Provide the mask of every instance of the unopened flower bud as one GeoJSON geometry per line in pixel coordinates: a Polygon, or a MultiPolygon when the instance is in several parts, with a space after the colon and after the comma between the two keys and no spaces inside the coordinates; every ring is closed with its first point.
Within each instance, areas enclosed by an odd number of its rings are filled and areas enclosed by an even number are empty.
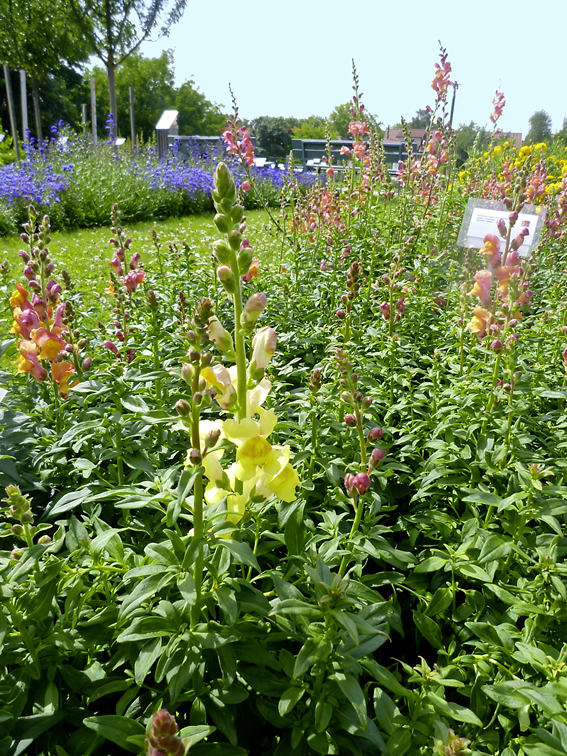
{"type": "Polygon", "coordinates": [[[386,450],[377,447],[373,449],[373,450],[370,456],[369,465],[369,471],[373,470],[383,460],[386,455],[386,450]]]}
{"type": "Polygon", "coordinates": [[[503,346],[501,341],[497,339],[491,342],[491,349],[496,352],[500,352],[501,351],[503,346]]]}
{"type": "Polygon", "coordinates": [[[371,480],[367,473],[358,473],[355,477],[353,483],[354,488],[362,495],[367,491],[371,484],[371,480]]]}
{"type": "Polygon", "coordinates": [[[207,449],[213,448],[217,443],[220,437],[221,432],[220,428],[214,428],[207,433],[204,440],[206,450],[207,449]]]}
{"type": "Polygon", "coordinates": [[[276,332],[271,327],[264,327],[257,332],[252,342],[253,354],[252,358],[258,367],[266,367],[275,353],[277,338],[276,332]]]}
{"type": "Polygon", "coordinates": [[[500,218],[497,221],[497,227],[500,234],[503,238],[506,238],[507,232],[507,228],[504,219],[500,218]]]}
{"type": "Polygon", "coordinates": [[[356,426],[356,419],[355,415],[351,414],[346,414],[344,418],[344,421],[347,426],[352,427],[356,426]]]}
{"type": "Polygon", "coordinates": [[[344,319],[345,319],[346,315],[345,311],[340,309],[336,311],[336,317],[341,320],[344,319]]]}
{"type": "Polygon", "coordinates": [[[383,430],[379,427],[374,427],[369,431],[368,435],[368,439],[372,441],[381,439],[383,435],[383,430]]]}
{"type": "Polygon", "coordinates": [[[49,535],[43,534],[45,535],[40,536],[37,542],[40,546],[41,545],[51,542],[51,538],[49,535]]]}
{"type": "Polygon", "coordinates": [[[228,293],[232,294],[236,292],[237,284],[233,273],[230,267],[226,265],[221,265],[217,267],[217,275],[223,286],[228,293]]]}
{"type": "Polygon", "coordinates": [[[355,475],[351,473],[347,473],[344,478],[344,484],[348,494],[352,495],[354,487],[354,485],[355,475]]]}
{"type": "Polygon", "coordinates": [[[199,449],[194,448],[188,451],[187,458],[187,464],[194,466],[199,466],[202,461],[202,455],[199,449]]]}
{"type": "Polygon", "coordinates": [[[92,357],[88,357],[84,359],[82,363],[81,368],[83,372],[87,372],[91,368],[92,364],[92,357]]]}
{"type": "Polygon", "coordinates": [[[362,400],[362,409],[365,410],[369,408],[372,404],[373,400],[371,396],[365,396],[362,400]]]}
{"type": "Polygon", "coordinates": [[[227,243],[223,240],[217,240],[212,244],[213,253],[216,258],[220,263],[225,265],[229,263],[231,254],[230,249],[227,243]]]}
{"type": "Polygon", "coordinates": [[[183,399],[181,399],[176,402],[175,407],[176,410],[181,417],[189,417],[191,413],[191,408],[188,402],[183,399]]]}

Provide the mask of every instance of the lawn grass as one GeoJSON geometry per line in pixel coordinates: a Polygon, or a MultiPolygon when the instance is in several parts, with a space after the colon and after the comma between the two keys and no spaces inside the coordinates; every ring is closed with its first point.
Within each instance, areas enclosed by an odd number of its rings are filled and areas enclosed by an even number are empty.
{"type": "MultiPolygon", "coordinates": [[[[61,270],[67,270],[76,286],[84,295],[84,303],[96,321],[106,314],[109,303],[106,297],[109,279],[109,260],[113,257],[114,247],[107,242],[112,235],[109,227],[65,231],[52,230],[52,240],[49,246],[51,258],[55,265],[53,277],[59,280],[61,270]]],[[[172,242],[181,248],[186,243],[193,253],[207,257],[211,251],[211,242],[219,236],[210,214],[168,219],[164,221],[147,222],[123,226],[126,234],[132,238],[132,251],[138,251],[141,256],[140,265],[147,271],[158,264],[156,249],[152,237],[152,229],[156,231],[162,246],[162,254],[172,242]]],[[[255,252],[265,265],[273,261],[275,253],[275,243],[269,231],[269,219],[266,211],[249,211],[247,215],[247,233],[255,252]]],[[[19,237],[7,237],[0,240],[0,260],[9,260],[11,279],[15,282],[21,279],[22,263],[17,252],[24,247],[19,237]]]]}

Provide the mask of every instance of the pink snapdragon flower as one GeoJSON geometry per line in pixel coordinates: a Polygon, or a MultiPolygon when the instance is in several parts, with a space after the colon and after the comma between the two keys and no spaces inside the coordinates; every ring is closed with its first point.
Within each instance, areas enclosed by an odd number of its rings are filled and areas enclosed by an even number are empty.
{"type": "Polygon", "coordinates": [[[431,87],[437,94],[439,99],[444,102],[446,100],[449,87],[452,83],[450,79],[450,75],[452,70],[451,65],[447,59],[447,54],[445,49],[441,47],[440,62],[435,64],[435,75],[431,87]]]}
{"type": "Polygon", "coordinates": [[[496,95],[493,101],[494,110],[490,117],[491,123],[495,124],[501,116],[504,108],[506,104],[506,101],[503,93],[496,91],[496,95]]]}

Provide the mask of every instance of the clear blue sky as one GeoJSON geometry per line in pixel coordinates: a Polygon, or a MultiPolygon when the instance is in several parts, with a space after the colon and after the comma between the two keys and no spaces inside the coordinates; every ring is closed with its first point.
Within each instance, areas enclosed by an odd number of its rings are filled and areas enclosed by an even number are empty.
{"type": "Polygon", "coordinates": [[[553,131],[559,130],[567,113],[567,0],[481,0],[448,2],[360,0],[353,2],[333,0],[265,0],[188,2],[185,14],[167,38],[143,44],[142,51],[145,56],[158,56],[164,48],[173,50],[177,85],[191,77],[206,97],[230,110],[229,81],[237,98],[241,115],[249,119],[263,115],[307,117],[311,114],[325,116],[352,96],[351,58],[355,59],[367,108],[386,126],[395,124],[401,117],[411,118],[417,109],[433,103],[434,94],[430,87],[439,50],[438,39],[446,47],[454,78],[459,84],[456,101],[454,125],[472,121],[487,126],[496,89],[502,89],[508,101],[499,125],[503,130],[527,133],[529,117],[537,110],[546,110],[552,118],[553,131]]]}

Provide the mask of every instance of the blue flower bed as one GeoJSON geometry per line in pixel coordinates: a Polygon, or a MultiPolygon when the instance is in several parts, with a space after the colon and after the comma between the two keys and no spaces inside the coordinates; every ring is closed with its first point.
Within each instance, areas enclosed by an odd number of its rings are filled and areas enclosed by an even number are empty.
{"type": "MultiPolygon", "coordinates": [[[[154,146],[146,146],[132,150],[116,146],[109,126],[109,139],[95,146],[87,139],[61,124],[52,128],[51,137],[43,141],[26,143],[23,148],[23,159],[19,165],[0,166],[0,234],[13,232],[27,219],[27,206],[32,202],[40,213],[49,213],[55,227],[88,227],[108,224],[112,203],[120,204],[123,220],[130,222],[185,215],[212,210],[211,191],[215,166],[222,159],[230,162],[221,142],[201,151],[196,143],[189,145],[188,154],[182,154],[175,144],[166,157],[160,159],[154,146]]],[[[252,171],[265,201],[274,206],[279,203],[280,194],[285,185],[287,172],[276,167],[254,167],[252,171]]],[[[300,185],[307,188],[319,179],[314,174],[294,174],[300,185]]],[[[238,184],[245,180],[246,174],[240,166],[232,163],[238,184]]],[[[258,199],[252,191],[246,198],[247,207],[258,206],[258,199]]]]}

